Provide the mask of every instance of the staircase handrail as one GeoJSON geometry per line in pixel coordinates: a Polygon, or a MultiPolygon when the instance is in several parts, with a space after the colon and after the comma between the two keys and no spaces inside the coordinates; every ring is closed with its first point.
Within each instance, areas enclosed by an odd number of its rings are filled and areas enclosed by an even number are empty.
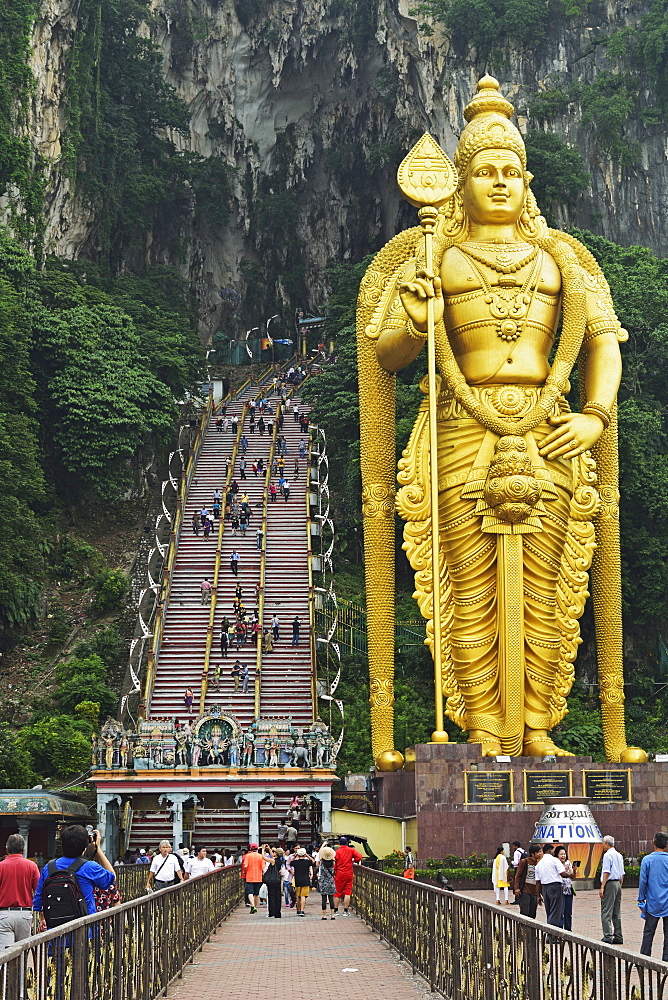
{"type": "MultiPolygon", "coordinates": [[[[206,698],[208,691],[208,678],[217,600],[217,592],[225,524],[225,506],[223,501],[219,523],[209,617],[205,647],[204,661],[202,671],[200,695],[200,716],[204,715],[206,698]]],[[[237,432],[233,445],[228,472],[226,477],[224,493],[226,497],[229,486],[233,478],[240,441],[243,434],[244,423],[247,410],[247,405],[245,401],[242,406],[237,432]]]]}
{"type": "Polygon", "coordinates": [[[312,535],[312,527],[310,497],[311,462],[312,448],[312,438],[309,432],[309,438],[306,473],[305,493],[306,515],[307,552],[308,574],[308,607],[309,629],[309,643],[311,662],[311,682],[312,716],[314,722],[318,718],[317,703],[316,656],[315,604],[314,597],[312,535]]]}
{"type": "Polygon", "coordinates": [[[260,625],[256,639],[256,667],[254,689],[254,716],[257,721],[260,717],[261,707],[261,683],[264,619],[264,593],[266,569],[267,523],[267,513],[270,481],[272,476],[272,466],[278,434],[278,423],[276,418],[273,427],[271,444],[268,458],[263,495],[262,526],[263,535],[260,559],[260,574],[258,590],[258,618],[260,625]]]}
{"type": "MultiPolygon", "coordinates": [[[[258,617],[260,624],[257,638],[256,659],[256,669],[254,690],[255,702],[255,720],[259,719],[261,711],[261,686],[264,616],[264,595],[266,571],[267,517],[269,494],[269,487],[272,475],[272,467],[278,433],[278,418],[280,414],[277,410],[273,427],[273,433],[266,474],[263,501],[263,519],[262,523],[263,539],[260,562],[260,576],[258,592],[258,617]]],[[[297,387],[293,385],[285,395],[282,407],[282,412],[285,420],[285,409],[288,400],[297,387]]]]}
{"type": "Polygon", "coordinates": [[[163,566],[161,588],[155,617],[152,644],[149,650],[144,688],[143,708],[145,717],[150,716],[150,706],[155,678],[156,665],[159,655],[164,625],[164,611],[168,603],[171,590],[172,571],[175,559],[183,523],[183,516],[187,495],[201,449],[205,431],[213,411],[213,395],[210,391],[193,444],[190,449],[188,462],[180,481],[175,514],[169,541],[167,556],[163,566]]]}
{"type": "Polygon", "coordinates": [[[217,404],[214,405],[213,412],[216,413],[220,412],[223,406],[230,403],[232,394],[230,390],[217,404]]]}

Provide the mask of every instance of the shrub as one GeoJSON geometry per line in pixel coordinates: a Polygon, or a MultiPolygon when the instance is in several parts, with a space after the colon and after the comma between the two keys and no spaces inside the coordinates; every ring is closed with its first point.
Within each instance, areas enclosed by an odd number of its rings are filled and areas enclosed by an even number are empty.
{"type": "Polygon", "coordinates": [[[90,724],[84,721],[77,721],[62,715],[41,719],[20,730],[17,735],[17,742],[22,752],[32,758],[34,769],[40,775],[58,775],[64,777],[81,773],[89,769],[91,757],[90,737],[92,730],[90,724]]]}
{"type": "Polygon", "coordinates": [[[128,590],[128,584],[126,576],[119,570],[110,570],[99,574],[94,583],[95,595],[92,606],[95,611],[101,614],[110,611],[117,611],[123,607],[128,590]]]}
{"type": "Polygon", "coordinates": [[[81,702],[75,706],[74,711],[77,716],[91,724],[94,728],[98,725],[100,713],[100,703],[86,700],[81,702]]]}
{"type": "Polygon", "coordinates": [[[22,788],[29,787],[34,779],[33,764],[30,754],[17,738],[17,734],[4,722],[0,727],[0,787],[7,788],[22,788]]]}
{"type": "Polygon", "coordinates": [[[62,642],[68,638],[73,627],[74,620],[68,611],[61,604],[53,604],[49,612],[49,627],[48,631],[49,639],[53,642],[62,642]]]}
{"type": "Polygon", "coordinates": [[[51,574],[54,578],[67,580],[80,579],[93,575],[100,570],[103,558],[97,549],[71,534],[66,534],[59,537],[51,558],[51,574]]]}

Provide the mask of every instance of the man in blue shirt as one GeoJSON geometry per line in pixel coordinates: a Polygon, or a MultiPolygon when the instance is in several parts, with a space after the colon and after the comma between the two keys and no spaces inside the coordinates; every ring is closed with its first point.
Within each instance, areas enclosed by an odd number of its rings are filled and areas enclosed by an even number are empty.
{"type": "Polygon", "coordinates": [[[663,919],[663,946],[662,961],[668,963],[668,834],[659,831],[654,838],[654,852],[643,859],[641,864],[638,894],[638,901],[644,914],[645,924],[640,954],[651,956],[653,939],[659,920],[663,919]]]}
{"type": "MultiPolygon", "coordinates": [[[[115,880],[115,873],[113,867],[104,854],[99,845],[97,855],[99,862],[87,861],[78,870],[75,875],[90,914],[94,914],[96,910],[93,888],[108,889],[115,880]]],[[[60,870],[65,869],[84,853],[89,844],[89,837],[86,828],[76,825],[62,829],[62,843],[63,857],[56,859],[56,867],[60,870]]],[[[42,870],[33,900],[33,909],[38,915],[40,924],[39,931],[47,930],[43,914],[43,886],[48,874],[48,864],[42,870]]],[[[99,844],[99,832],[95,831],[96,840],[99,844]]]]}

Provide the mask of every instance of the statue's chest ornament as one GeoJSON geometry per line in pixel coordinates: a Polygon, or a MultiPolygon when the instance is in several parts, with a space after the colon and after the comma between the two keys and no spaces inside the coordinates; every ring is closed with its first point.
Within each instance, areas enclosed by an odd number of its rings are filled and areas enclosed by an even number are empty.
{"type": "Polygon", "coordinates": [[[469,246],[461,245],[457,248],[463,253],[478,276],[485,292],[485,302],[489,308],[490,316],[497,321],[496,328],[497,336],[507,342],[515,342],[521,335],[524,321],[529,313],[538,285],[538,277],[542,262],[542,252],[533,246],[527,254],[525,245],[506,245],[500,250],[491,245],[482,244],[474,250],[469,246]],[[502,275],[495,286],[490,285],[483,271],[476,262],[481,263],[502,275]],[[519,291],[517,287],[519,283],[512,274],[534,261],[519,291]]]}

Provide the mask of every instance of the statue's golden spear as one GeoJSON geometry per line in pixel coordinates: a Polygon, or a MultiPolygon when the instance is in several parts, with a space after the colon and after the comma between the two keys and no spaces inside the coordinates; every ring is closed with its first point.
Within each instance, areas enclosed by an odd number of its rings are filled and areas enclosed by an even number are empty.
{"type": "MultiPolygon", "coordinates": [[[[425,133],[399,166],[397,177],[398,185],[404,196],[418,210],[418,218],[424,234],[425,270],[428,275],[433,275],[433,236],[440,207],[451,198],[456,188],[457,176],[454,166],[429,133],[425,133]]],[[[448,742],[448,735],[444,729],[444,715],[442,661],[440,553],[439,520],[437,405],[437,390],[435,342],[434,298],[430,296],[427,300],[427,348],[428,368],[430,509],[431,513],[431,558],[432,566],[434,643],[433,648],[435,691],[435,730],[432,734],[432,741],[439,743],[448,742]]]]}

